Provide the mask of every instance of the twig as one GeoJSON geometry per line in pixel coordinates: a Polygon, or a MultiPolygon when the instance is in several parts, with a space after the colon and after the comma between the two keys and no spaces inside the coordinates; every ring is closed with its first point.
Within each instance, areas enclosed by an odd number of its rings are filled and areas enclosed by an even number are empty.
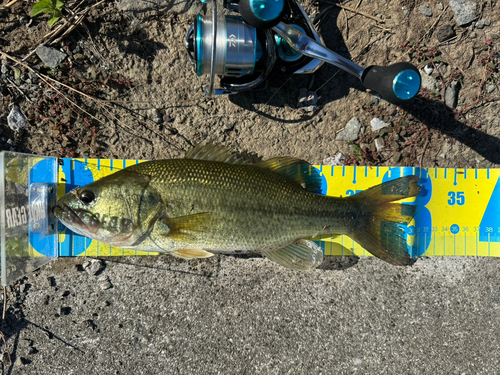
{"type": "Polygon", "coordinates": [[[429,135],[427,134],[426,144],[425,142],[422,153],[420,154],[420,158],[419,167],[422,168],[424,155],[427,147],[429,143],[429,135]]]}
{"type": "Polygon", "coordinates": [[[71,25],[63,34],[56,39],[50,42],[51,45],[58,43],[60,40],[71,32],[80,24],[81,24],[84,18],[90,10],[90,8],[88,8],[83,11],[83,12],[71,25]]]}
{"type": "Polygon", "coordinates": [[[13,0],[8,3],[0,5],[0,7],[5,8],[9,7],[16,3],[16,2],[20,0],[13,0]]]}
{"type": "Polygon", "coordinates": [[[33,103],[33,101],[22,91],[20,87],[18,87],[16,83],[12,81],[8,76],[7,79],[11,84],[13,86],[21,93],[21,95],[31,103],[33,103]]]}
{"type": "Polygon", "coordinates": [[[373,16],[367,13],[350,7],[336,3],[330,2],[332,1],[323,0],[325,3],[334,5],[342,9],[348,10],[348,11],[359,14],[376,21],[380,23],[385,23],[385,21],[379,18],[373,16]]]}
{"type": "Polygon", "coordinates": [[[347,13],[345,9],[341,10],[343,11],[345,19],[346,25],[345,30],[346,28],[346,35],[344,39],[346,44],[347,44],[349,37],[349,26],[347,13]]]}
{"type": "Polygon", "coordinates": [[[440,20],[441,18],[446,12],[448,8],[448,4],[433,24],[427,31],[420,39],[418,43],[421,43],[424,38],[431,32],[432,32],[440,20]]]}
{"type": "MultiPolygon", "coordinates": [[[[69,18],[65,18],[63,23],[50,32],[45,35],[40,42],[37,47],[46,45],[47,44],[53,44],[59,42],[63,37],[67,35],[72,31],[80,24],[81,24],[84,18],[91,9],[103,3],[106,0],[102,0],[86,8],[79,14],[76,13],[77,10],[84,1],[83,0],[72,9],[68,9],[68,12],[73,13],[69,18]],[[69,24],[69,26],[65,32],[61,36],[57,37],[63,29],[65,29],[69,24]]],[[[36,52],[36,48],[28,53],[21,61],[25,61],[36,52]]]]}

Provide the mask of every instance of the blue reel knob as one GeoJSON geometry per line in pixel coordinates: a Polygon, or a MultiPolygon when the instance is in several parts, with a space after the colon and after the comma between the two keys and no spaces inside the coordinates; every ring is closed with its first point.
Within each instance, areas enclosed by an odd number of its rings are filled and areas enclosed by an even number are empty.
{"type": "Polygon", "coordinates": [[[393,92],[399,99],[403,100],[407,100],[413,98],[418,92],[420,88],[421,84],[421,78],[418,73],[411,69],[401,71],[394,79],[393,82],[393,92]]]}
{"type": "Polygon", "coordinates": [[[239,5],[239,13],[247,24],[258,29],[267,29],[271,28],[280,22],[285,8],[285,0],[240,0],[239,5]]]}

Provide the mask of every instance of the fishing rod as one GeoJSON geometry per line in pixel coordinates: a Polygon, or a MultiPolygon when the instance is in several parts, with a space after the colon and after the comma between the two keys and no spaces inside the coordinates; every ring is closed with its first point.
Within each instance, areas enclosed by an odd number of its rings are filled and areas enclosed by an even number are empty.
{"type": "Polygon", "coordinates": [[[185,41],[186,50],[198,76],[208,76],[207,95],[233,94],[251,90],[265,88],[267,79],[272,72],[279,72],[283,74],[311,74],[318,70],[325,62],[341,69],[358,78],[365,88],[375,91],[384,99],[394,104],[401,104],[415,97],[420,88],[421,78],[418,69],[408,62],[401,62],[386,66],[369,66],[365,68],[329,49],[325,46],[322,38],[313,25],[302,7],[294,0],[224,0],[223,8],[237,14],[224,15],[218,11],[217,0],[206,0],[212,7],[212,13],[206,15],[198,14],[188,31],[185,41]],[[220,88],[214,88],[216,76],[220,77],[220,88]]]}

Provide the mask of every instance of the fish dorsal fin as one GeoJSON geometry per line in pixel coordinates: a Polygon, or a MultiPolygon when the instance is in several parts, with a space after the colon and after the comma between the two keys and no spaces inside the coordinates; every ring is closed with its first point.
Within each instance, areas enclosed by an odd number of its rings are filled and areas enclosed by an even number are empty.
{"type": "Polygon", "coordinates": [[[245,160],[234,153],[230,151],[223,146],[210,143],[204,145],[200,144],[195,147],[186,153],[185,158],[188,159],[193,159],[211,161],[222,162],[232,164],[246,164],[245,160]]]}
{"type": "Polygon", "coordinates": [[[256,165],[262,168],[271,170],[289,178],[296,182],[303,187],[309,192],[318,192],[321,188],[321,178],[318,170],[302,160],[290,157],[276,157],[271,159],[257,163],[256,165]]]}
{"type": "Polygon", "coordinates": [[[282,248],[270,250],[264,250],[260,253],[266,257],[289,269],[296,270],[307,270],[316,268],[322,263],[323,257],[323,251],[317,244],[311,241],[301,239],[292,244],[282,248]]]}
{"type": "Polygon", "coordinates": [[[214,256],[214,254],[204,250],[203,250],[182,249],[176,251],[170,252],[170,254],[183,259],[191,259],[202,258],[206,258],[214,256]]]}

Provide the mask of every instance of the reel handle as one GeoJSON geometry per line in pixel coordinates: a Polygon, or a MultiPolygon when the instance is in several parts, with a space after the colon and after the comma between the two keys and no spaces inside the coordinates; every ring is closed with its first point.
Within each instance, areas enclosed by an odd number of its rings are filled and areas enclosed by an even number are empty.
{"type": "Polygon", "coordinates": [[[400,104],[413,98],[419,91],[421,83],[421,77],[416,67],[406,61],[387,66],[370,66],[365,69],[360,79],[362,84],[367,88],[376,91],[382,98],[391,103],[396,104],[400,104]]]}
{"type": "Polygon", "coordinates": [[[280,22],[271,29],[284,38],[290,47],[294,50],[306,56],[334,65],[358,78],[365,87],[378,92],[383,99],[394,104],[400,104],[411,99],[418,93],[421,83],[421,77],[416,67],[409,63],[403,62],[384,67],[376,66],[371,66],[366,69],[349,60],[325,47],[308,36],[282,22],[280,22]]]}

